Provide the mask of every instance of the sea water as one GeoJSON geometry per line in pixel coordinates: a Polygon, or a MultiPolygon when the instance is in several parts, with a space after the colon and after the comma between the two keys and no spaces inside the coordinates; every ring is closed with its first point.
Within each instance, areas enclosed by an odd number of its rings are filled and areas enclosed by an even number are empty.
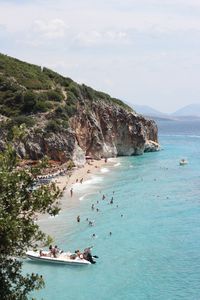
{"type": "Polygon", "coordinates": [[[153,153],[147,153],[142,156],[118,158],[112,167],[106,166],[86,184],[87,188],[76,190],[80,197],[75,201],[66,194],[63,199],[70,207],[55,218],[41,220],[41,226],[55,237],[55,243],[65,250],[83,249],[88,246],[93,246],[93,254],[99,256],[96,264],[87,266],[77,266],[55,265],[25,261],[24,268],[25,272],[36,272],[43,275],[46,285],[44,289],[31,295],[37,299],[60,300],[89,300],[144,300],[149,299],[158,300],[195,300],[200,299],[200,159],[200,122],[159,122],[159,140],[162,147],[161,151],[153,153]],[[180,166],[178,161],[185,157],[188,161],[188,165],[180,166]],[[88,227],[87,219],[95,221],[95,226],[88,227]],[[76,220],[76,216],[80,215],[80,224],[76,220]],[[110,200],[113,196],[114,203],[110,205],[110,200]],[[93,203],[96,210],[90,209],[93,203]],[[107,199],[102,200],[103,193],[107,199]]]}

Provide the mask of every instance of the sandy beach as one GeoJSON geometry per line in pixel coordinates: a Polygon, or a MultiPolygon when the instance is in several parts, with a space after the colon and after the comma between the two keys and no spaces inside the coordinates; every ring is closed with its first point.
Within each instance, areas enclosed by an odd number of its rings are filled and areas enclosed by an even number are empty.
{"type": "Polygon", "coordinates": [[[110,166],[113,166],[116,161],[115,159],[108,159],[105,163],[105,159],[100,159],[102,160],[94,160],[88,163],[87,163],[82,167],[73,169],[68,175],[56,177],[52,182],[56,182],[54,183],[59,187],[62,192],[63,190],[63,197],[61,197],[60,202],[61,209],[64,209],[66,206],[66,198],[73,198],[74,202],[78,200],[78,199],[75,186],[77,183],[85,185],[84,184],[85,182],[90,179],[96,174],[102,174],[101,172],[103,168],[106,168],[110,166]]]}

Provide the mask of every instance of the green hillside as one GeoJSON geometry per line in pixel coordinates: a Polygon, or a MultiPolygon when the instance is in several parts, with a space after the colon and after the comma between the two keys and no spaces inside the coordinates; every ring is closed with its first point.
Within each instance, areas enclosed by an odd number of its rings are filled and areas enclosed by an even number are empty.
{"type": "Polygon", "coordinates": [[[12,120],[12,124],[17,124],[26,123],[27,126],[32,126],[34,122],[34,117],[39,113],[54,112],[54,123],[53,127],[59,126],[61,128],[66,128],[68,125],[68,119],[75,114],[79,105],[86,105],[96,101],[105,101],[122,107],[132,112],[132,109],[121,101],[117,99],[112,98],[107,94],[95,90],[85,85],[79,85],[71,79],[62,76],[52,70],[24,62],[14,58],[1,54],[0,55],[0,114],[5,116],[12,120]]]}

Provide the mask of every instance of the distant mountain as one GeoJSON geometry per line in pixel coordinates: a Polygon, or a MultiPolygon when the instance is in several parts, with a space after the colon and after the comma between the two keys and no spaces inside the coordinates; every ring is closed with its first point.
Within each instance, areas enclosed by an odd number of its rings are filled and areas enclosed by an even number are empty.
{"type": "Polygon", "coordinates": [[[171,116],[167,114],[161,112],[149,106],[145,105],[139,105],[135,104],[134,106],[133,104],[133,109],[138,113],[154,119],[171,119],[171,116]]]}
{"type": "Polygon", "coordinates": [[[172,114],[172,116],[179,117],[184,117],[188,116],[192,117],[190,116],[200,117],[200,104],[196,104],[198,103],[195,104],[191,104],[184,107],[176,111],[172,114]]]}
{"type": "MultiPolygon", "coordinates": [[[[173,113],[169,114],[166,114],[159,111],[149,106],[145,105],[132,105],[133,109],[138,113],[155,120],[190,120],[191,118],[194,119],[199,119],[200,117],[200,104],[196,104],[191,104],[181,108],[173,113]]],[[[129,104],[131,107],[130,103],[129,104]]]]}

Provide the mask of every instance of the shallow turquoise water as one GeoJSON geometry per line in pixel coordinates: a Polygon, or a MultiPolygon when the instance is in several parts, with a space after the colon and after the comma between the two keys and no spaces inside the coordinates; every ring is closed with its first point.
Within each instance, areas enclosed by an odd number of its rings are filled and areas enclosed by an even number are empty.
{"type": "MultiPolygon", "coordinates": [[[[99,258],[97,264],[83,267],[57,266],[26,261],[24,269],[30,272],[38,272],[44,276],[47,288],[33,295],[38,299],[66,299],[73,300],[78,299],[113,300],[150,299],[155,300],[200,299],[200,293],[200,171],[200,157],[199,153],[200,145],[200,138],[194,137],[189,133],[179,132],[175,135],[166,135],[167,131],[162,130],[160,137],[160,141],[163,147],[162,151],[155,153],[148,153],[142,156],[119,158],[120,165],[109,168],[109,172],[96,176],[93,186],[92,193],[71,207],[71,199],[65,198],[71,208],[64,212],[55,219],[50,219],[42,224],[46,229],[49,223],[50,230],[56,237],[56,243],[66,250],[82,249],[90,245],[94,246],[93,254],[97,254],[99,258]],[[179,166],[179,161],[182,157],[187,157],[189,164],[185,166],[179,166]],[[95,220],[95,226],[89,228],[85,220],[87,217],[95,220]],[[90,210],[92,202],[99,208],[99,212],[90,210]],[[108,204],[108,200],[112,197],[114,191],[114,205],[108,204]],[[76,215],[81,215],[81,223],[76,222],[76,215]],[[106,194],[106,201],[101,200],[102,192],[106,194]],[[94,240],[91,236],[94,232],[98,236],[94,240]],[[95,204],[98,199],[100,204],[95,204]],[[112,236],[108,235],[111,230],[112,236]]],[[[85,189],[82,193],[86,193],[85,189]]]]}

